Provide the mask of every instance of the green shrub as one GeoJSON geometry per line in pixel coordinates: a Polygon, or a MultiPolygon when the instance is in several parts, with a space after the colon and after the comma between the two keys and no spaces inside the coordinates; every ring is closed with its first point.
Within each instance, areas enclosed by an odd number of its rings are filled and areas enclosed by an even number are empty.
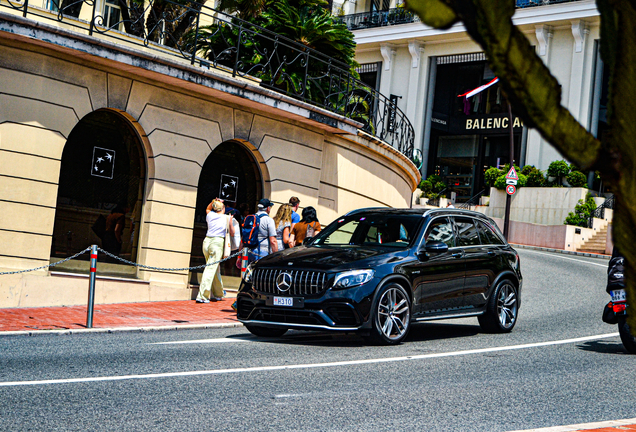
{"type": "Polygon", "coordinates": [[[485,172],[484,177],[484,179],[487,186],[490,187],[494,186],[495,182],[499,176],[504,175],[506,174],[497,168],[493,167],[491,167],[485,172]]]}
{"type": "Polygon", "coordinates": [[[579,171],[573,171],[568,174],[567,173],[566,179],[568,183],[571,187],[586,187],[587,185],[587,176],[581,172],[579,171]]]}
{"type": "Polygon", "coordinates": [[[563,160],[559,161],[553,161],[549,166],[547,172],[548,176],[556,178],[556,184],[561,187],[563,183],[563,178],[569,173],[570,169],[569,165],[563,160]]]}
{"type": "Polygon", "coordinates": [[[525,165],[521,171],[521,175],[522,174],[526,176],[529,176],[533,171],[537,169],[537,168],[532,165],[525,165]]]}
{"type": "Polygon", "coordinates": [[[527,185],[529,187],[541,187],[545,186],[546,181],[545,177],[541,171],[535,168],[535,169],[528,174],[527,185]]]}
{"type": "Polygon", "coordinates": [[[445,189],[446,188],[446,184],[444,182],[440,181],[437,182],[433,184],[433,191],[436,193],[438,193],[445,189]]]}
{"type": "Polygon", "coordinates": [[[442,181],[442,180],[441,176],[434,174],[432,174],[428,176],[426,180],[431,182],[432,185],[434,185],[437,183],[442,181]]]}
{"type": "Polygon", "coordinates": [[[528,177],[527,176],[523,174],[519,174],[519,179],[517,185],[517,187],[523,187],[527,186],[528,177]]]}
{"type": "Polygon", "coordinates": [[[497,177],[496,182],[495,180],[494,186],[495,188],[500,190],[504,190],[506,186],[506,183],[505,174],[500,175],[502,176],[497,177]]]}
{"type": "Polygon", "coordinates": [[[419,185],[419,189],[423,191],[426,194],[431,192],[433,188],[433,186],[431,182],[427,180],[422,180],[419,185]]]}
{"type": "Polygon", "coordinates": [[[587,193],[585,201],[583,200],[578,200],[578,203],[575,207],[574,212],[570,212],[566,218],[563,224],[583,227],[587,227],[588,221],[590,217],[596,209],[596,204],[591,194],[587,193]]]}

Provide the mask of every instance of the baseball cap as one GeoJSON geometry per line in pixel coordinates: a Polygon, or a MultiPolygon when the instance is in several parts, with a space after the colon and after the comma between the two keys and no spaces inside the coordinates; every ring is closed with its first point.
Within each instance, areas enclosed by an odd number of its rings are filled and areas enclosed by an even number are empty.
{"type": "Polygon", "coordinates": [[[266,198],[262,198],[258,203],[258,207],[267,208],[265,207],[270,207],[274,205],[275,204],[268,199],[266,198]]]}

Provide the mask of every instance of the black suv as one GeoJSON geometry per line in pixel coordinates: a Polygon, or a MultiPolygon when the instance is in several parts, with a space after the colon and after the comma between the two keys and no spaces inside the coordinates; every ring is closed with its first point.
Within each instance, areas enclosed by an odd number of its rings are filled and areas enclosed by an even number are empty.
{"type": "Polygon", "coordinates": [[[506,241],[494,222],[480,213],[457,209],[372,209],[355,210],[333,222],[302,246],[271,254],[249,265],[240,287],[237,300],[238,318],[252,334],[268,337],[282,336],[289,328],[310,330],[361,331],[379,343],[396,344],[404,340],[412,322],[438,319],[477,316],[482,329],[494,332],[510,332],[516,323],[520,301],[522,279],[518,254],[506,241]]]}

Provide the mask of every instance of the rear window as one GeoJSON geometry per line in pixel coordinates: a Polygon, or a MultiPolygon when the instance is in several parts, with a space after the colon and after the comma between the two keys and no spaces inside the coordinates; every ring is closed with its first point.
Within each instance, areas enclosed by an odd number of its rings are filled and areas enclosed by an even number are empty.
{"type": "Polygon", "coordinates": [[[491,225],[480,221],[475,221],[477,225],[481,238],[482,244],[487,244],[500,245],[504,244],[503,240],[495,233],[491,225]]]}

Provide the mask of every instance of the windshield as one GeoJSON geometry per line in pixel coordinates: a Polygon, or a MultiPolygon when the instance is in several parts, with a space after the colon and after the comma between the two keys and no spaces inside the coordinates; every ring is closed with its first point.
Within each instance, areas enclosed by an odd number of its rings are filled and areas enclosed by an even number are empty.
{"type": "Polygon", "coordinates": [[[402,248],[408,247],[416,233],[422,217],[418,215],[398,215],[382,213],[365,213],[341,218],[324,229],[311,245],[322,245],[339,246],[348,245],[371,246],[382,246],[402,248]]]}

